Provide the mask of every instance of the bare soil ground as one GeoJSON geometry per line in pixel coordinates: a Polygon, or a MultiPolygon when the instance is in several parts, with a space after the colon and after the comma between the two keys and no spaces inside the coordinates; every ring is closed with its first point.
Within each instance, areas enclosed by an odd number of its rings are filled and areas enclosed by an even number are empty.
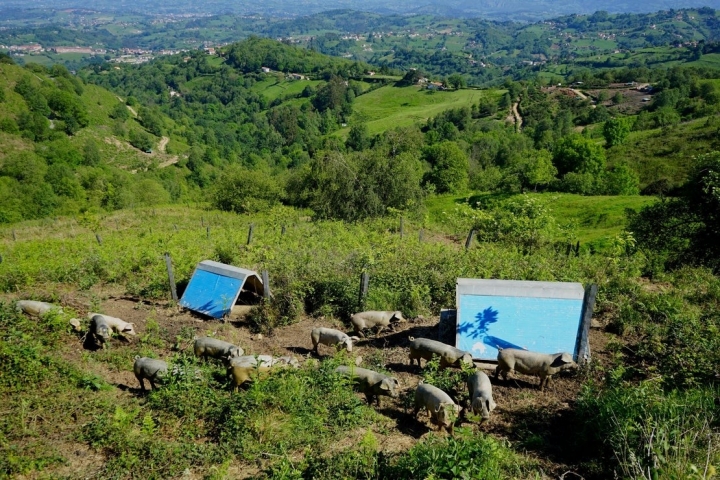
{"type": "MultiPolygon", "coordinates": [[[[538,378],[515,374],[507,381],[493,380],[494,398],[498,406],[487,423],[479,424],[464,420],[461,425],[506,440],[535,459],[542,468],[542,477],[557,477],[568,471],[577,471],[578,463],[577,453],[567,450],[572,441],[575,402],[587,372],[569,372],[556,376],[543,393],[538,390],[538,378]]],[[[149,322],[157,323],[168,348],[157,348],[155,352],[159,358],[168,358],[174,353],[170,348],[181,334],[212,335],[239,345],[249,354],[296,355],[301,361],[316,357],[312,352],[311,329],[320,325],[350,331],[340,320],[323,318],[302,318],[297,324],[277,329],[272,334],[264,336],[251,332],[246,323],[238,319],[225,322],[205,318],[166,302],[150,303],[127,297],[119,289],[106,287],[87,292],[68,291],[58,294],[62,305],[73,309],[84,318],[94,304],[100,312],[135,323],[139,335],[146,331],[149,322]]],[[[439,317],[415,319],[402,324],[394,331],[387,331],[376,337],[371,334],[355,344],[352,355],[363,357],[362,366],[381,366],[395,374],[404,390],[412,393],[420,378],[421,368],[408,365],[408,336],[439,339],[453,344],[453,330],[439,332],[439,317]]],[[[412,416],[412,406],[407,413],[403,394],[397,400],[384,397],[379,412],[387,418],[387,423],[374,431],[382,451],[394,452],[406,450],[436,429],[422,413],[417,420],[412,416]]],[[[85,367],[91,365],[95,373],[117,387],[117,397],[136,397],[141,392],[132,371],[118,371],[100,362],[86,363],[82,357],[90,353],[78,338],[68,336],[67,347],[62,354],[67,360],[85,367]]],[[[91,451],[85,445],[64,440],[61,448],[70,464],[51,473],[61,475],[74,470],[88,473],[98,470],[104,460],[101,454],[91,451]]],[[[594,327],[589,335],[593,362],[607,363],[609,356],[605,349],[610,335],[594,327]]],[[[231,469],[234,478],[245,478],[258,472],[256,465],[232,464],[231,469]]],[[[365,432],[361,428],[336,445],[337,449],[357,443],[365,432]]],[[[38,297],[30,292],[22,292],[4,300],[38,297]]],[[[334,349],[320,345],[320,358],[333,355],[334,349]]],[[[113,339],[109,348],[120,349],[127,345],[121,339],[113,339]]],[[[185,342],[180,348],[192,348],[191,342],[185,342]]]]}

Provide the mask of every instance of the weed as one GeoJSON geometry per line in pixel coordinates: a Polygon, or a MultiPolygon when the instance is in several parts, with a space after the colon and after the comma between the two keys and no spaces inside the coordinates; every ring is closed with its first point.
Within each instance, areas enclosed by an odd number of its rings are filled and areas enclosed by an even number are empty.
{"type": "Polygon", "coordinates": [[[646,381],[637,387],[620,384],[604,390],[590,384],[579,398],[578,417],[581,421],[578,440],[588,444],[601,445],[610,452],[605,458],[612,458],[626,477],[647,479],[662,478],[692,478],[702,472],[697,478],[703,478],[720,463],[720,438],[714,426],[719,413],[716,399],[719,393],[716,388],[707,388],[685,392],[663,392],[659,381],[646,381]]]}
{"type": "Polygon", "coordinates": [[[469,402],[469,396],[467,386],[467,379],[470,374],[475,372],[475,367],[463,364],[460,369],[448,368],[440,368],[440,357],[434,355],[431,360],[427,362],[422,373],[423,381],[444,391],[450,395],[456,403],[462,406],[469,402]]]}

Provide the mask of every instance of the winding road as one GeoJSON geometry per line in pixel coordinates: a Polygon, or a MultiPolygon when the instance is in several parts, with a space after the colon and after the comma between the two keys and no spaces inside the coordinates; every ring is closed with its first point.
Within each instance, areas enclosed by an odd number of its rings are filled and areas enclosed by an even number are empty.
{"type": "Polygon", "coordinates": [[[519,113],[518,109],[519,101],[512,104],[512,111],[515,123],[516,128],[516,132],[520,132],[522,127],[523,120],[519,113]]]}

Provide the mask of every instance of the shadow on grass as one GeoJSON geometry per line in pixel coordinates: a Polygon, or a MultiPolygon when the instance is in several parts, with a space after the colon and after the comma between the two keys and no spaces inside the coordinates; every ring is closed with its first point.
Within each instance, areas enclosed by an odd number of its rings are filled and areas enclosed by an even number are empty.
{"type": "Polygon", "coordinates": [[[584,421],[578,417],[572,409],[567,409],[559,411],[550,406],[529,406],[521,410],[513,412],[513,421],[511,425],[505,425],[499,428],[488,425],[494,432],[510,439],[517,449],[531,452],[558,465],[569,466],[587,480],[597,480],[608,478],[608,471],[604,469],[602,465],[608,465],[609,459],[602,458],[603,450],[600,445],[588,445],[579,434],[584,421]]]}
{"type": "Polygon", "coordinates": [[[478,194],[462,199],[456,199],[454,203],[460,204],[467,203],[474,208],[478,205],[484,208],[487,208],[513,197],[517,196],[516,194],[506,193],[486,193],[482,194],[478,194]]]}
{"type": "Polygon", "coordinates": [[[359,345],[376,348],[385,348],[408,347],[410,342],[409,337],[420,338],[424,338],[437,339],[437,324],[430,326],[417,326],[398,332],[372,338],[360,339],[359,345]]]}

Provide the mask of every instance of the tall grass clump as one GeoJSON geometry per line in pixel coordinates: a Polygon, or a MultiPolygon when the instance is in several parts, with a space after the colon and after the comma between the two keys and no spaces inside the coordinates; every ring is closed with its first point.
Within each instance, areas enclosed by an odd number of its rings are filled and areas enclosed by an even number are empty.
{"type": "Polygon", "coordinates": [[[356,427],[369,425],[376,417],[375,412],[355,395],[347,379],[333,372],[339,361],[323,361],[319,366],[305,366],[299,369],[282,369],[265,378],[255,379],[244,393],[229,396],[213,418],[207,420],[212,421],[211,435],[227,449],[240,457],[250,460],[258,458],[263,452],[277,454],[300,447],[326,447],[328,442],[356,427]]]}
{"type": "Polygon", "coordinates": [[[371,432],[366,432],[362,439],[353,447],[329,456],[324,456],[313,452],[295,464],[285,457],[271,465],[265,472],[264,478],[283,479],[320,479],[324,480],[353,478],[364,479],[389,478],[406,479],[469,479],[486,480],[528,478],[532,477],[533,464],[514,453],[507,444],[482,434],[475,434],[461,427],[454,437],[443,437],[432,435],[403,453],[389,454],[378,450],[377,440],[371,432]]]}
{"type": "Polygon", "coordinates": [[[720,463],[720,434],[718,430],[720,410],[717,401],[720,391],[716,386],[683,391],[664,392],[659,381],[646,381],[637,386],[626,384],[600,389],[592,385],[586,387],[579,398],[576,415],[581,421],[579,439],[585,440],[589,449],[593,445],[602,447],[606,470],[618,472],[624,478],[637,478],[651,480],[662,478],[713,478],[720,463]]]}

